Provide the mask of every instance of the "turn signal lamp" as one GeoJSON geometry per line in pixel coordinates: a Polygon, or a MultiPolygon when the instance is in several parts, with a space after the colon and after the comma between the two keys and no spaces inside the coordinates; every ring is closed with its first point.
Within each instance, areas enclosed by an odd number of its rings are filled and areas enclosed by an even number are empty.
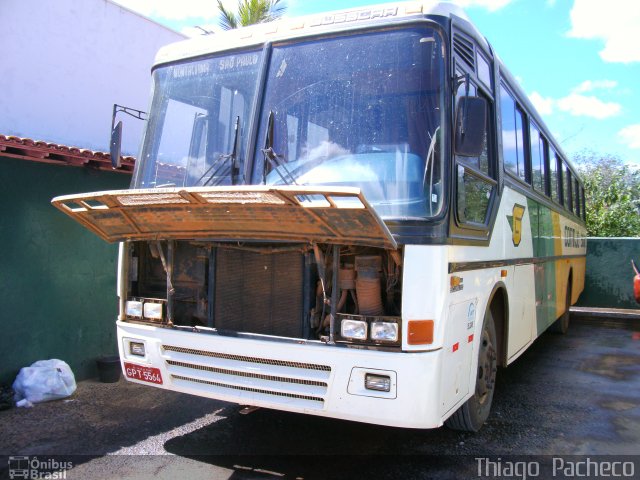
{"type": "Polygon", "coordinates": [[[434,325],[434,320],[410,320],[408,323],[408,330],[407,341],[409,345],[418,345],[431,344],[433,343],[434,325]]]}

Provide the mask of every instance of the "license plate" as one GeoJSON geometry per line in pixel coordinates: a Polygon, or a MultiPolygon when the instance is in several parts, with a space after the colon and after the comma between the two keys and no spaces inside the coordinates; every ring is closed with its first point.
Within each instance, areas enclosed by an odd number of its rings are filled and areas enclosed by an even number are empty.
{"type": "Polygon", "coordinates": [[[142,366],[137,365],[126,362],[124,364],[126,376],[129,378],[157,384],[163,384],[160,370],[158,368],[142,366]]]}

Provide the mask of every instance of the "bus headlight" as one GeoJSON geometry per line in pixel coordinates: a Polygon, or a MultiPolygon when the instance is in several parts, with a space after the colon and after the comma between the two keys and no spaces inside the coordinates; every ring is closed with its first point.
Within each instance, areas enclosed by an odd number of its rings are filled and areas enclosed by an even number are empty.
{"type": "Polygon", "coordinates": [[[341,335],[343,338],[359,340],[367,340],[367,323],[364,321],[352,320],[346,319],[341,321],[341,335]]]}
{"type": "Polygon", "coordinates": [[[383,341],[396,342],[398,339],[398,324],[395,322],[373,322],[371,325],[371,340],[376,341],[383,341]]]}
{"type": "Polygon", "coordinates": [[[134,300],[128,300],[126,304],[125,312],[128,317],[132,317],[141,318],[142,316],[143,306],[142,308],[143,302],[134,300]]]}
{"type": "Polygon", "coordinates": [[[162,320],[163,316],[163,303],[145,302],[144,305],[144,318],[148,319],[157,320],[162,320]]]}

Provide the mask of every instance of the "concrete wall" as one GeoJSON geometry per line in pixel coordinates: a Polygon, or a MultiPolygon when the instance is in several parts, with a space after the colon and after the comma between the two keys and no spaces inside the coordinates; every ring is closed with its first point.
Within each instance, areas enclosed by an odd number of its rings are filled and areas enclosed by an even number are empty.
{"type": "MultiPolygon", "coordinates": [[[[161,46],[186,38],[180,34],[106,0],[0,0],[2,63],[0,81],[0,133],[108,152],[112,109],[114,103],[146,111],[148,107],[150,90],[150,70],[157,51],[161,46]]],[[[123,114],[124,131],[123,140],[123,153],[136,156],[140,142],[143,123],[123,114]]]]}
{"type": "Polygon", "coordinates": [[[589,238],[587,242],[587,262],[585,288],[578,302],[577,306],[634,309],[640,308],[633,296],[633,280],[634,274],[630,262],[632,258],[640,268],[640,238],[589,238]]]}
{"type": "Polygon", "coordinates": [[[117,353],[115,334],[115,317],[117,313],[116,278],[117,246],[106,243],[50,205],[51,198],[58,195],[92,191],[127,188],[130,181],[129,175],[96,171],[84,168],[49,165],[2,157],[0,153],[0,244],[2,248],[0,275],[0,383],[11,383],[19,369],[41,359],[59,358],[68,362],[79,380],[96,375],[95,358],[101,355],[117,353]]]}

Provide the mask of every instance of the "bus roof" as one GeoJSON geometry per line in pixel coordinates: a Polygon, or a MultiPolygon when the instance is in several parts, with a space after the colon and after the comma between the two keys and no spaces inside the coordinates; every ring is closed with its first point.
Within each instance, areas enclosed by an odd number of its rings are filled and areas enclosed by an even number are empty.
{"type": "MultiPolygon", "coordinates": [[[[425,0],[419,1],[387,3],[357,8],[346,9],[300,17],[288,18],[277,21],[259,24],[198,37],[170,44],[160,49],[153,66],[223,51],[261,45],[265,43],[321,34],[326,32],[345,31],[373,25],[375,22],[414,19],[421,19],[428,15],[435,15],[450,18],[454,16],[464,20],[475,29],[464,11],[457,5],[445,2],[425,0]]],[[[476,30],[477,36],[484,41],[484,37],[476,30]]]]}

